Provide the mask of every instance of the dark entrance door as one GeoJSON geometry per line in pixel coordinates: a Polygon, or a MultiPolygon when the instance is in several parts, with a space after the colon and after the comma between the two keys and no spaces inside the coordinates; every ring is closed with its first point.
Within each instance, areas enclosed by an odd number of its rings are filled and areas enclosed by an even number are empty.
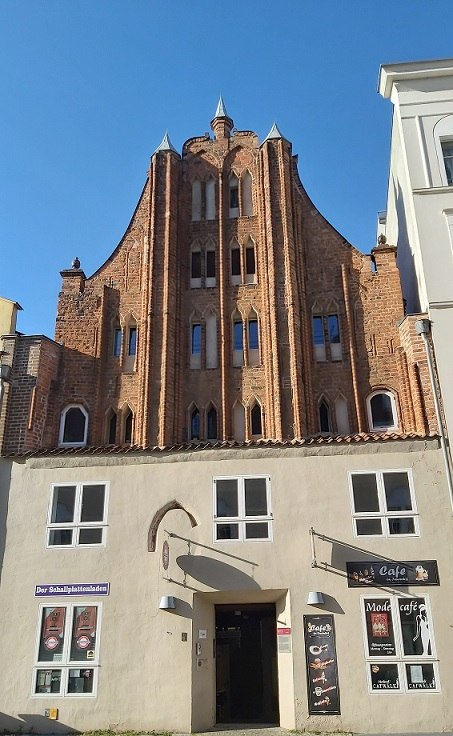
{"type": "Polygon", "coordinates": [[[275,604],[216,605],[216,677],[217,699],[217,723],[279,723],[277,677],[276,631],[275,604]]]}

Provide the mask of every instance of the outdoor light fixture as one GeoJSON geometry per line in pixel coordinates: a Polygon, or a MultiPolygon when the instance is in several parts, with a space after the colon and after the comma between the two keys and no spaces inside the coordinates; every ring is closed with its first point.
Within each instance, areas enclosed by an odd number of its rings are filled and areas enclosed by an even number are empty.
{"type": "Polygon", "coordinates": [[[160,600],[159,607],[159,609],[164,610],[168,610],[175,609],[176,605],[175,600],[173,596],[162,596],[160,600]]]}
{"type": "Polygon", "coordinates": [[[10,377],[11,371],[11,366],[4,364],[3,365],[0,361],[0,379],[6,382],[8,382],[10,377]]]}
{"type": "Polygon", "coordinates": [[[324,598],[322,592],[316,591],[312,591],[308,592],[307,605],[322,605],[325,603],[324,598]]]}

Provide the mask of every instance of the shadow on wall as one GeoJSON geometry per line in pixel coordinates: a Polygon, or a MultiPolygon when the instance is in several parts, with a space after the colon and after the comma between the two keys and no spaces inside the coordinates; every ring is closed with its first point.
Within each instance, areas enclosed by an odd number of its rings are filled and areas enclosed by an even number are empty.
{"type": "Polygon", "coordinates": [[[9,497],[11,485],[11,476],[12,462],[10,461],[0,459],[0,488],[4,489],[0,496],[0,583],[3,569],[3,561],[5,552],[7,528],[7,520],[9,501],[9,497]]]}
{"type": "Polygon", "coordinates": [[[409,237],[407,230],[407,220],[403,195],[399,182],[397,190],[394,182],[394,198],[397,217],[398,229],[397,243],[398,251],[397,263],[400,271],[400,275],[402,283],[403,295],[407,303],[407,311],[410,313],[416,313],[420,312],[420,303],[418,292],[417,279],[415,269],[413,252],[410,246],[409,237]]]}
{"type": "Polygon", "coordinates": [[[29,733],[58,734],[79,733],[81,732],[57,720],[52,720],[40,714],[18,714],[19,718],[16,718],[4,713],[0,713],[0,730],[5,733],[29,733]]]}
{"type": "Polygon", "coordinates": [[[257,583],[251,576],[224,562],[202,555],[182,555],[177,557],[176,562],[183,572],[189,575],[194,579],[216,590],[245,590],[258,589],[261,587],[257,583]]]}

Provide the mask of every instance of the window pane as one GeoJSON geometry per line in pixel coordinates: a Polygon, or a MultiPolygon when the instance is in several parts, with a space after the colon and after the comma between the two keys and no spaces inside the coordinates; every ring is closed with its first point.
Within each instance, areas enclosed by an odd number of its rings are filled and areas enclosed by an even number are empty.
{"type": "Polygon", "coordinates": [[[70,409],[66,412],[64,424],[63,443],[79,443],[84,442],[86,417],[79,407],[75,407],[70,409]]]}
{"type": "Polygon", "coordinates": [[[239,529],[238,524],[216,524],[216,540],[238,539],[239,537],[239,529]]]}
{"type": "Polygon", "coordinates": [[[49,546],[61,546],[72,545],[73,533],[73,529],[50,529],[49,532],[49,540],[48,542],[49,546]]]}
{"type": "Polygon", "coordinates": [[[111,444],[115,444],[116,440],[117,417],[118,416],[114,413],[113,413],[110,418],[108,428],[108,443],[111,444]]]}
{"type": "Polygon", "coordinates": [[[410,517],[408,518],[395,518],[392,517],[388,518],[389,528],[389,534],[415,534],[415,526],[414,519],[410,517]]]}
{"type": "Polygon", "coordinates": [[[202,331],[201,324],[192,324],[192,340],[191,351],[192,355],[197,355],[201,354],[201,341],[202,331]]]}
{"type": "Polygon", "coordinates": [[[125,419],[124,428],[124,442],[129,444],[130,442],[131,444],[132,436],[133,416],[132,412],[129,412],[126,417],[125,419]]]}
{"type": "Polygon", "coordinates": [[[245,252],[246,258],[246,273],[250,275],[255,274],[255,251],[253,247],[247,247],[245,252]]]}
{"type": "Polygon", "coordinates": [[[201,251],[193,251],[191,261],[191,278],[201,278],[201,251]]]}
{"type": "Polygon", "coordinates": [[[48,670],[42,669],[37,671],[35,690],[35,694],[56,693],[60,693],[61,689],[61,670],[48,670]]]}
{"type": "Polygon", "coordinates": [[[88,661],[94,659],[96,647],[97,606],[75,606],[73,613],[73,623],[70,652],[70,661],[88,661]]]}
{"type": "Polygon", "coordinates": [[[404,472],[383,473],[387,510],[389,511],[412,510],[411,498],[408,475],[404,472]]]}
{"type": "Polygon", "coordinates": [[[241,271],[240,270],[240,252],[239,248],[232,248],[231,253],[231,270],[232,276],[240,276],[241,271]]]}
{"type": "Polygon", "coordinates": [[[239,203],[238,184],[237,180],[232,180],[230,186],[230,209],[234,209],[239,207],[239,203]]]}
{"type": "Polygon", "coordinates": [[[392,404],[389,394],[380,393],[372,397],[370,401],[373,428],[386,428],[394,426],[394,420],[392,404]]]}
{"type": "Polygon", "coordinates": [[[259,404],[255,404],[252,409],[251,414],[251,430],[252,436],[258,436],[262,434],[262,417],[261,408],[259,404]]]}
{"type": "Polygon", "coordinates": [[[62,657],[66,609],[63,607],[44,607],[42,614],[42,619],[38,657],[38,661],[42,662],[55,661],[61,661],[62,657]]]}
{"type": "Polygon", "coordinates": [[[313,316],[313,329],[314,341],[315,345],[324,345],[323,317],[320,316],[313,316]]]}
{"type": "Polygon", "coordinates": [[[84,485],[82,491],[81,521],[85,522],[102,521],[104,517],[105,486],[101,485],[84,485]]]}
{"type": "Polygon", "coordinates": [[[268,522],[263,522],[255,523],[247,522],[245,525],[245,535],[246,539],[265,539],[269,538],[268,522]]]}
{"type": "Polygon", "coordinates": [[[325,402],[321,402],[319,409],[320,431],[326,433],[330,432],[330,423],[329,408],[325,402]]]}
{"type": "Polygon", "coordinates": [[[332,315],[328,315],[328,329],[329,339],[330,343],[340,343],[339,322],[338,315],[334,314],[330,314],[332,315]]]}
{"type": "Polygon", "coordinates": [[[398,666],[395,664],[380,663],[378,664],[370,664],[370,669],[372,688],[374,690],[380,690],[384,691],[389,690],[399,690],[400,688],[398,670],[398,666]]]}
{"type": "Polygon", "coordinates": [[[79,534],[79,541],[78,539],[80,545],[87,544],[101,544],[102,540],[103,530],[100,528],[93,528],[89,527],[80,529],[79,534]]]}
{"type": "Polygon", "coordinates": [[[364,606],[367,632],[368,654],[371,657],[387,657],[396,655],[396,650],[390,599],[379,598],[371,599],[364,599],[364,606]]]}
{"type": "Polygon", "coordinates": [[[215,408],[211,408],[208,412],[207,417],[207,439],[217,439],[217,412],[215,408]]]}
{"type": "Polygon", "coordinates": [[[248,322],[249,350],[256,350],[259,348],[258,327],[258,320],[249,320],[248,322]]]}
{"type": "Polygon", "coordinates": [[[435,689],[437,686],[435,678],[434,664],[406,664],[406,671],[408,690],[420,690],[435,689]]]}
{"type": "Polygon", "coordinates": [[[215,250],[207,250],[206,255],[206,276],[209,278],[213,278],[216,276],[215,265],[215,250]]]}
{"type": "Polygon", "coordinates": [[[121,352],[122,333],[120,328],[115,328],[114,332],[113,347],[113,355],[116,357],[120,356],[121,352]]]}
{"type": "Polygon", "coordinates": [[[355,512],[379,512],[379,506],[376,475],[374,474],[356,474],[352,476],[354,506],[355,512]]]}
{"type": "Polygon", "coordinates": [[[237,479],[224,479],[216,481],[216,492],[217,504],[216,515],[219,517],[238,517],[238,498],[237,479]]]}
{"type": "Polygon", "coordinates": [[[441,143],[442,149],[448,185],[453,185],[453,141],[446,141],[441,143]]]}
{"type": "Polygon", "coordinates": [[[268,514],[267,503],[266,482],[266,478],[244,478],[245,490],[245,516],[265,516],[268,514]]]}
{"type": "Polygon", "coordinates": [[[381,520],[378,518],[374,519],[356,519],[356,529],[358,535],[381,535],[382,531],[381,520]]]}
{"type": "Polygon", "coordinates": [[[94,670],[92,669],[70,669],[68,679],[68,693],[93,693],[94,670]]]}
{"type": "Polygon", "coordinates": [[[233,347],[234,351],[242,351],[243,347],[243,332],[242,321],[235,321],[233,325],[233,347]]]}
{"type": "Polygon", "coordinates": [[[74,519],[74,510],[76,487],[74,486],[56,486],[54,488],[53,503],[51,517],[51,523],[59,523],[72,522],[74,519]]]}
{"type": "Polygon", "coordinates": [[[191,434],[190,439],[200,439],[200,415],[198,409],[193,409],[191,416],[191,434]]]}
{"type": "Polygon", "coordinates": [[[405,655],[432,656],[430,625],[429,624],[425,600],[424,598],[399,598],[398,601],[403,642],[403,651],[405,655]]]}
{"type": "Polygon", "coordinates": [[[137,328],[132,326],[129,330],[128,351],[128,355],[132,355],[132,356],[136,354],[136,348],[137,328]]]}

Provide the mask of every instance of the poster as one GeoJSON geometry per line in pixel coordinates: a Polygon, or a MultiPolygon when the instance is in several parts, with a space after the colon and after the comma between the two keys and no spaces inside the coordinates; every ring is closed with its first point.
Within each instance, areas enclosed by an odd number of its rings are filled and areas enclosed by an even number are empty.
{"type": "Polygon", "coordinates": [[[396,650],[391,605],[390,599],[378,598],[375,599],[367,598],[364,602],[366,625],[367,631],[368,653],[370,657],[392,657],[396,655],[396,650]]]}
{"type": "Polygon", "coordinates": [[[333,615],[309,615],[304,617],[305,650],[306,654],[308,699],[309,713],[313,715],[318,714],[340,714],[340,705],[335,637],[333,615]]]}

